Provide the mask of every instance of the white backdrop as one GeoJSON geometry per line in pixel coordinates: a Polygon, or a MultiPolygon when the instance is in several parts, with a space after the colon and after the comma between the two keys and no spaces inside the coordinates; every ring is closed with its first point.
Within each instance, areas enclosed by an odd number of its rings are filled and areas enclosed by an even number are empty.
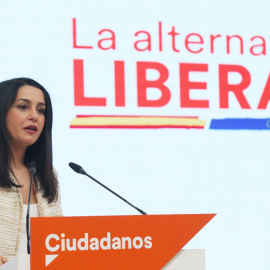
{"type": "MultiPolygon", "coordinates": [[[[88,179],[74,173],[68,166],[69,161],[81,164],[87,172],[149,214],[216,213],[218,214],[185,248],[206,248],[206,270],[269,270],[270,210],[269,187],[269,130],[214,130],[209,128],[212,119],[235,118],[269,118],[269,106],[264,109],[257,109],[270,72],[269,59],[270,40],[269,35],[269,1],[258,0],[254,1],[160,1],[78,1],[48,1],[41,3],[34,1],[0,1],[0,80],[23,76],[31,77],[45,86],[51,94],[54,111],[53,140],[54,152],[54,164],[59,174],[64,214],[68,216],[77,215],[135,215],[136,211],[88,179]],[[141,115],[164,116],[196,116],[207,121],[203,129],[79,129],[70,129],[70,123],[78,115],[141,115]],[[153,108],[137,107],[137,94],[136,62],[160,62],[170,71],[166,85],[171,91],[171,101],[164,106],[153,108]],[[219,81],[218,67],[222,65],[240,65],[249,71],[251,79],[250,86],[243,92],[251,108],[243,109],[233,94],[229,93],[229,109],[220,108],[219,81]],[[179,63],[196,63],[208,65],[208,71],[190,74],[190,81],[207,82],[206,91],[190,90],[190,99],[209,100],[209,108],[184,108],[179,101],[179,63]],[[107,106],[74,106],[74,82],[73,59],[84,60],[85,96],[107,97],[107,106]],[[114,103],[114,61],[125,61],[126,107],[116,107],[114,103]],[[133,42],[146,38],[146,35],[133,36],[138,31],[147,31],[151,36],[151,51],[139,51],[134,49],[133,42]],[[103,50],[97,47],[99,40],[110,36],[108,31],[98,34],[102,29],[110,29],[115,33],[116,49],[103,50]],[[185,38],[192,33],[198,33],[205,43],[187,45],[194,50],[204,49],[199,53],[192,53],[185,47],[185,38]],[[226,35],[240,35],[243,40],[243,55],[239,50],[239,43],[235,39],[231,44],[230,54],[226,50],[226,35]],[[77,45],[93,46],[93,50],[73,48],[72,18],[77,22],[77,45]],[[265,55],[259,45],[256,50],[262,55],[255,55],[250,52],[251,47],[262,43],[265,39],[265,55]],[[211,54],[210,35],[222,35],[214,44],[214,50],[211,54]],[[174,46],[181,52],[173,51],[172,36],[168,35],[174,25],[176,33],[174,46]],[[159,22],[162,23],[163,49],[159,49],[159,22]],[[255,36],[262,37],[252,41],[255,36]]],[[[239,84],[242,78],[234,73],[229,76],[229,84],[239,84]]],[[[161,93],[156,89],[149,89],[148,99],[158,99],[161,93]]],[[[157,80],[158,72],[149,72],[147,79],[157,80]]],[[[109,41],[101,44],[110,47],[109,41]]],[[[141,43],[142,48],[147,43],[141,43]]]]}

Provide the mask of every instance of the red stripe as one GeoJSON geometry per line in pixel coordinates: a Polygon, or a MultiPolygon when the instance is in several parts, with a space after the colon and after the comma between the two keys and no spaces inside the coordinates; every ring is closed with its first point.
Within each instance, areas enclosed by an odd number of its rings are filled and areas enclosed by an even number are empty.
{"type": "Polygon", "coordinates": [[[119,126],[115,125],[105,126],[74,126],[70,125],[70,128],[112,128],[131,129],[150,129],[167,128],[178,128],[189,129],[193,128],[198,129],[202,129],[205,127],[203,126],[172,126],[168,125],[152,126],[119,126]]]}
{"type": "Polygon", "coordinates": [[[128,115],[76,115],[76,119],[77,118],[81,117],[79,118],[92,117],[105,117],[109,118],[118,117],[126,118],[133,117],[139,118],[140,117],[145,117],[162,118],[168,118],[166,117],[173,118],[193,118],[197,119],[200,117],[196,116],[147,116],[141,115],[137,116],[139,115],[134,116],[130,115],[126,116],[128,115]]]}

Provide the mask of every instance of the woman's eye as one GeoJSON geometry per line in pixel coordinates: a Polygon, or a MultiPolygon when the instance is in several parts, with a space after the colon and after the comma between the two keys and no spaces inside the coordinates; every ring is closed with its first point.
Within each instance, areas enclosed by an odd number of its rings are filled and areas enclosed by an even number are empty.
{"type": "Polygon", "coordinates": [[[43,108],[39,108],[41,109],[37,109],[37,112],[41,114],[45,114],[45,109],[43,108]]]}
{"type": "Polygon", "coordinates": [[[26,105],[20,105],[17,107],[21,110],[23,110],[27,109],[27,106],[26,105]]]}

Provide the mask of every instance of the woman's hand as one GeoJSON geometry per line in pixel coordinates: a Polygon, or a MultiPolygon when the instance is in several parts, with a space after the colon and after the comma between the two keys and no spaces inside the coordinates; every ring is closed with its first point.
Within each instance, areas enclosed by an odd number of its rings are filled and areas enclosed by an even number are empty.
{"type": "Polygon", "coordinates": [[[0,266],[7,262],[8,260],[8,259],[1,255],[0,256],[0,266]]]}

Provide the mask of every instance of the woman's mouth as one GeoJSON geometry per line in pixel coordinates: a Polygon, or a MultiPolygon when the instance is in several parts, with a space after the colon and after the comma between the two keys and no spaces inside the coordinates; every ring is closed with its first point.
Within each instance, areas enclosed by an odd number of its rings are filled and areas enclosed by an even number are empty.
{"type": "Polygon", "coordinates": [[[30,125],[24,128],[27,132],[33,133],[36,133],[38,129],[37,130],[37,126],[33,125],[30,125]]]}

